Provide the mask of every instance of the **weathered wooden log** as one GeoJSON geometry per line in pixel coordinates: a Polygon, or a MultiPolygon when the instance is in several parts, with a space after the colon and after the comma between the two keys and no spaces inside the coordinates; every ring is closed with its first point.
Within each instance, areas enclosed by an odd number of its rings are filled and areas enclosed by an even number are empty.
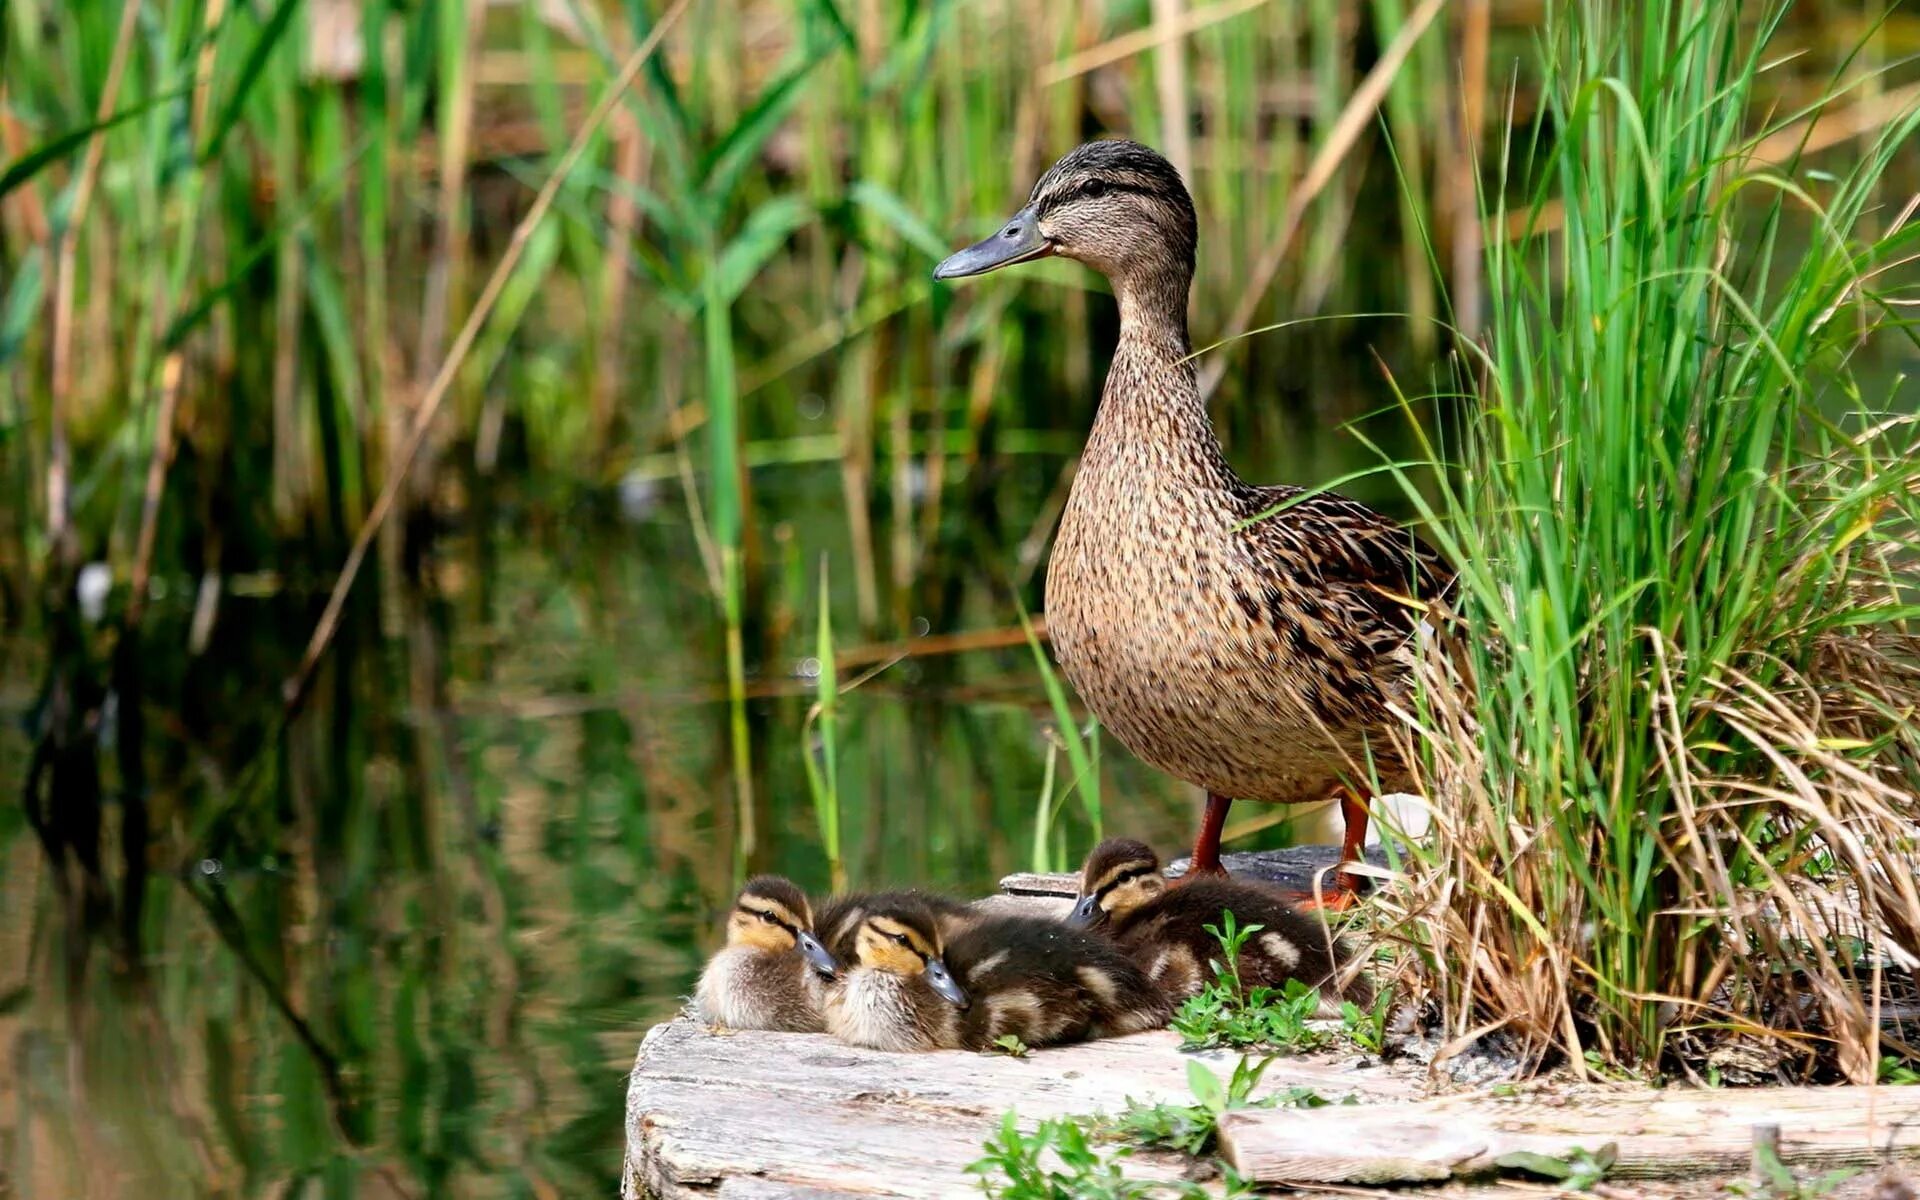
{"type": "MultiPolygon", "coordinates": [[[[1027,1128],[1048,1117],[1120,1111],[1130,1097],[1148,1103],[1193,1101],[1177,1036],[1164,1031],[1034,1052],[1024,1058],[954,1052],[902,1055],[847,1046],[823,1035],[760,1033],[714,1034],[688,1019],[657,1026],[645,1037],[629,1084],[626,1198],[726,1197],[810,1200],[849,1194],[918,1197],[979,1196],[978,1184],[964,1172],[1010,1108],[1027,1128]]],[[[1422,1079],[1414,1070],[1358,1067],[1349,1057],[1305,1056],[1278,1060],[1262,1079],[1261,1093],[1307,1086],[1334,1100],[1350,1095],[1369,1102],[1417,1095],[1422,1079]]],[[[1144,1157],[1129,1165],[1130,1173],[1171,1178],[1183,1164],[1144,1157]]],[[[1216,1052],[1198,1056],[1224,1078],[1238,1055],[1216,1052]]]]}
{"type": "Polygon", "coordinates": [[[1227,1114],[1220,1123],[1221,1150],[1242,1174],[1259,1183],[1388,1184],[1430,1182],[1496,1172],[1511,1155],[1530,1154],[1563,1160],[1574,1152],[1616,1147],[1610,1177],[1654,1177],[1743,1171],[1751,1156],[1755,1123],[1780,1125],[1780,1160],[1795,1168],[1867,1165],[1883,1161],[1889,1151],[1909,1156],[1920,1149],[1920,1088],[1805,1087],[1752,1089],[1585,1089],[1549,1097],[1451,1096],[1416,1102],[1307,1111],[1254,1110],[1227,1114]]]}

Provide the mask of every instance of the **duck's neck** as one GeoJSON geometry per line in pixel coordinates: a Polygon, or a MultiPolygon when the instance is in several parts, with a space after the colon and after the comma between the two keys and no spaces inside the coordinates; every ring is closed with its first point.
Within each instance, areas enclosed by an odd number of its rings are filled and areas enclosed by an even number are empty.
{"type": "Polygon", "coordinates": [[[1236,482],[1222,455],[1201,396],[1186,323],[1187,295],[1191,277],[1183,272],[1150,273],[1115,281],[1121,320],[1120,334],[1081,469],[1145,470],[1214,486],[1236,482]]]}

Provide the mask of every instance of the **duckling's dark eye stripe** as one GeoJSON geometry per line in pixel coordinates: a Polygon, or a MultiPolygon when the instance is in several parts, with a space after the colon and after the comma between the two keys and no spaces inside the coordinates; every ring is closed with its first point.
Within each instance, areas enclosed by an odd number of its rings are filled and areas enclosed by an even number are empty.
{"type": "Polygon", "coordinates": [[[797,926],[771,912],[741,905],[741,910],[766,920],[778,926],[797,939],[800,931],[797,926]]]}
{"type": "Polygon", "coordinates": [[[1114,889],[1122,884],[1145,876],[1154,873],[1154,868],[1143,864],[1122,872],[1097,889],[1095,895],[1097,899],[1101,899],[1114,889]]]}

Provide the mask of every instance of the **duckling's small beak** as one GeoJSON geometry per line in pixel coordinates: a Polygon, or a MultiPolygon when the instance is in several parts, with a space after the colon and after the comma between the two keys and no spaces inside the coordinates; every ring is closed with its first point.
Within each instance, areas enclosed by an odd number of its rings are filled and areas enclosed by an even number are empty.
{"type": "Polygon", "coordinates": [[[832,955],[813,934],[803,931],[797,934],[797,940],[800,951],[807,962],[813,969],[824,977],[833,978],[838,972],[838,965],[832,955]]]}
{"type": "Polygon", "coordinates": [[[926,978],[937,994],[964,1010],[970,1006],[970,1000],[955,980],[942,958],[927,959],[925,970],[926,978]]]}
{"type": "Polygon", "coordinates": [[[1067,919],[1066,924],[1075,928],[1086,928],[1096,923],[1101,913],[1096,894],[1081,896],[1067,919]]]}
{"type": "Polygon", "coordinates": [[[1030,205],[1013,214],[995,234],[948,257],[937,266],[933,274],[934,280],[946,280],[983,274],[1005,266],[1054,254],[1053,244],[1039,231],[1037,209],[1030,205]]]}

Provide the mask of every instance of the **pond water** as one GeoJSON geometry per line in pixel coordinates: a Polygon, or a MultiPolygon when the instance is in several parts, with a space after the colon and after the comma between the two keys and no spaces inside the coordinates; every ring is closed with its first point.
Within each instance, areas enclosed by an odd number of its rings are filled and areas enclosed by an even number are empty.
{"type": "MultiPolygon", "coordinates": [[[[854,553],[844,482],[835,462],[763,465],[753,475],[762,582],[749,627],[754,831],[749,845],[730,768],[722,633],[678,481],[638,471],[610,487],[520,471],[446,468],[397,568],[365,577],[303,705],[288,719],[280,691],[310,633],[339,554],[325,546],[277,570],[229,562],[212,623],[196,632],[197,579],[162,574],[133,677],[116,674],[109,623],[23,629],[0,644],[0,792],[15,798],[36,769],[52,773],[50,821],[104,824],[104,859],[50,858],[20,804],[0,804],[0,1043],[11,1055],[0,1091],[0,1196],[612,1196],[618,1183],[624,1074],[645,1028],[677,1011],[743,874],[774,869],[823,890],[829,877],[804,765],[818,654],[818,570],[826,563],[843,685],[879,667],[843,699],[837,738],[846,876],[856,885],[907,881],[981,893],[1007,870],[1068,865],[1090,844],[1091,814],[1075,793],[1031,649],[1018,639],[1016,600],[1038,610],[1044,548],[1080,428],[1057,427],[947,472],[952,530],[904,576],[854,553]],[[74,702],[99,708],[70,757],[35,764],[32,733],[74,702]],[[956,654],[919,653],[939,635],[1013,628],[995,647],[956,654]],[[147,805],[129,834],[118,781],[141,772],[147,805]],[[863,589],[878,599],[879,619],[862,631],[863,589]],[[1036,813],[1050,788],[1054,820],[1036,833],[1036,813]]],[[[1391,398],[1358,368],[1337,410],[1232,413],[1229,451],[1251,477],[1320,482],[1377,461],[1337,424],[1391,398]]],[[[1189,835],[1194,796],[1107,743],[1100,748],[1103,827],[1177,846],[1189,835]]],[[[1344,489],[1401,513],[1390,483],[1371,477],[1344,489]]],[[[1283,843],[1288,827],[1273,823],[1240,844],[1283,843]]]]}

